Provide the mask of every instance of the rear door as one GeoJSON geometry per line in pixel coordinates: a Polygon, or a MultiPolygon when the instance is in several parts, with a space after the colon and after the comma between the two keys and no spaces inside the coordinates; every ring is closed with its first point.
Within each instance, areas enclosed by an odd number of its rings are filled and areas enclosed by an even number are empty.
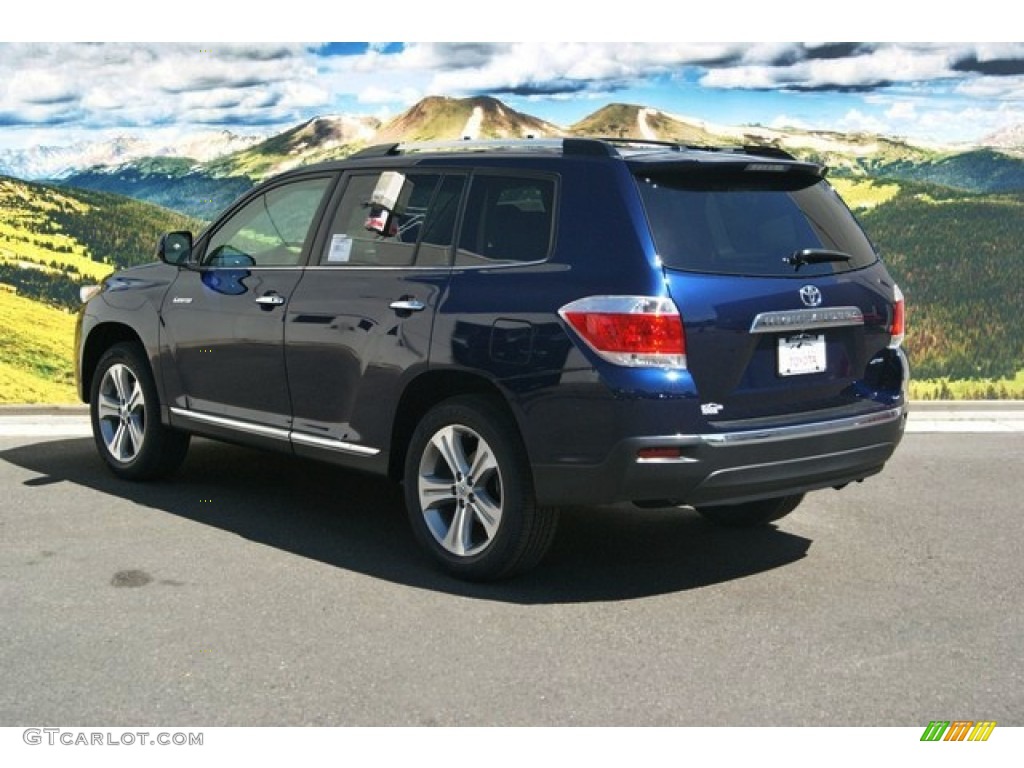
{"type": "Polygon", "coordinates": [[[751,163],[717,167],[708,171],[637,173],[637,180],[671,294],[684,319],[688,366],[696,384],[704,413],[711,420],[732,421],[840,410],[846,412],[878,408],[866,379],[890,343],[896,290],[866,236],[832,188],[802,165],[751,163]]]}
{"type": "Polygon", "coordinates": [[[338,456],[370,458],[380,455],[389,441],[391,425],[405,379],[427,365],[434,313],[450,277],[453,236],[466,175],[431,171],[367,171],[348,174],[325,235],[289,305],[285,330],[287,367],[294,419],[292,437],[296,453],[332,451],[338,456]]]}

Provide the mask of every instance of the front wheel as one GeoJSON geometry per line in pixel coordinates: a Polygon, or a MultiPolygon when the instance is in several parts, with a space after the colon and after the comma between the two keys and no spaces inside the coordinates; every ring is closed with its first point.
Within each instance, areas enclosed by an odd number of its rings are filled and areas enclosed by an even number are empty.
{"type": "Polygon", "coordinates": [[[467,580],[490,580],[506,578],[534,567],[549,549],[557,524],[557,510],[535,504],[530,467],[515,424],[502,408],[486,397],[468,396],[446,400],[429,411],[414,431],[405,463],[405,495],[411,525],[418,541],[446,571],[467,580]]]}
{"type": "Polygon", "coordinates": [[[158,397],[149,364],[141,347],[136,344],[122,343],[113,346],[102,355],[93,376],[90,397],[90,414],[94,438],[100,454],[113,473],[125,479],[144,480],[166,476],[178,468],[184,459],[189,445],[189,434],[166,428],[160,421],[158,397]]]}
{"type": "Polygon", "coordinates": [[[706,519],[718,525],[733,527],[751,527],[764,525],[782,518],[797,508],[803,499],[803,494],[756,501],[739,504],[707,507],[698,507],[697,511],[706,519]]]}

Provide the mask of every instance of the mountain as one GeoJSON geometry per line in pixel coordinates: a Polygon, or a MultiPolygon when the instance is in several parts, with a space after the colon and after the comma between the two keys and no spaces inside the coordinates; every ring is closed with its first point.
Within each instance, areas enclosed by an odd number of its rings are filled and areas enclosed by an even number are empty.
{"type": "Polygon", "coordinates": [[[346,156],[372,140],[380,125],[380,121],[371,117],[347,116],[328,116],[314,118],[243,150],[223,156],[205,165],[206,172],[215,176],[261,179],[298,166],[346,156]]]}
{"type": "Polygon", "coordinates": [[[617,138],[630,138],[676,142],[684,144],[712,145],[723,144],[722,137],[710,132],[701,125],[656,109],[629,104],[613,103],[602,108],[569,127],[568,133],[574,136],[617,138]]]}
{"type": "Polygon", "coordinates": [[[194,218],[209,221],[241,194],[251,188],[253,181],[245,176],[222,176],[211,173],[207,167],[188,158],[162,157],[147,157],[134,162],[112,167],[98,166],[72,173],[60,181],[66,187],[112,193],[129,197],[183,213],[194,218]]]}
{"type": "Polygon", "coordinates": [[[1020,123],[1003,129],[987,136],[980,140],[979,145],[986,147],[1019,153],[1024,153],[1024,123],[1020,123]]]}
{"type": "MultiPolygon", "coordinates": [[[[916,377],[996,378],[1024,370],[1024,328],[1019,321],[1020,296],[1024,294],[1024,251],[1019,246],[1024,226],[1024,157],[1012,149],[1013,133],[1002,135],[999,147],[933,147],[870,134],[756,126],[724,126],[639,105],[609,104],[565,129],[513,110],[493,98],[453,99],[431,97],[383,125],[371,118],[319,117],[240,150],[205,161],[179,156],[150,156],[74,172],[60,186],[0,178],[0,400],[53,401],[70,396],[71,315],[81,283],[97,281],[116,266],[151,260],[156,237],[165,230],[199,228],[197,220],[166,209],[173,208],[207,220],[260,178],[285,168],[347,154],[365,145],[384,141],[567,135],[631,137],[716,146],[758,144],[780,147],[800,157],[830,164],[833,181],[882,252],[908,299],[909,326],[906,344],[916,377]],[[164,209],[110,191],[161,202],[164,209]],[[63,387],[57,395],[47,384],[55,381],[63,387]]],[[[107,157],[137,151],[135,143],[107,146],[107,157]]]]}
{"type": "Polygon", "coordinates": [[[889,178],[898,180],[927,182],[976,193],[1009,192],[1024,190],[1024,156],[1015,156],[1004,152],[988,149],[978,149],[960,153],[936,155],[926,159],[885,161],[872,158],[861,165],[865,174],[878,178],[889,178]]]}
{"type": "MultiPolygon", "coordinates": [[[[385,124],[370,116],[318,116],[262,141],[225,132],[193,135],[178,141],[173,155],[166,146],[143,156],[141,151],[154,148],[130,137],[91,148],[41,148],[32,157],[35,165],[21,174],[22,178],[40,174],[42,168],[61,169],[65,184],[128,195],[208,220],[254,183],[293,167],[346,156],[370,144],[442,140],[574,136],[629,138],[666,141],[698,146],[768,145],[828,166],[833,175],[936,183],[971,192],[987,193],[1024,189],[1024,149],[1016,151],[1024,126],[989,137],[990,147],[953,147],[927,146],[899,138],[863,133],[846,133],[797,127],[735,126],[723,125],[646,106],[620,103],[607,104],[566,129],[514,109],[492,97],[458,98],[428,96],[385,124]]],[[[28,155],[20,159],[27,169],[28,155]]]]}
{"type": "Polygon", "coordinates": [[[373,143],[407,142],[472,139],[498,139],[536,137],[552,137],[565,135],[565,131],[557,126],[534,116],[519,112],[491,97],[478,97],[461,99],[432,96],[424,99],[383,126],[373,138],[373,143]]]}
{"type": "Polygon", "coordinates": [[[260,136],[241,136],[226,130],[189,133],[169,142],[130,136],[122,136],[99,142],[81,142],[62,147],[42,146],[21,150],[0,150],[0,174],[30,180],[60,179],[87,168],[120,166],[152,157],[185,157],[199,163],[207,162],[223,155],[243,150],[259,142],[260,136]]]}

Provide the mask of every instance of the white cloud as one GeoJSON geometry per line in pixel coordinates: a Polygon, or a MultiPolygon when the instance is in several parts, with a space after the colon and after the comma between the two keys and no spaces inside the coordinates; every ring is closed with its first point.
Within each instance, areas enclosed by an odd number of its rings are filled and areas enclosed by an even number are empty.
{"type": "Polygon", "coordinates": [[[327,104],[328,94],[316,81],[316,67],[305,45],[259,45],[246,43],[204,46],[200,44],[111,44],[63,44],[59,45],[1,44],[0,51],[0,115],[5,123],[34,122],[45,124],[72,124],[95,128],[107,126],[144,126],[172,122],[223,121],[264,122],[297,118],[302,110],[327,104]]]}
{"type": "Polygon", "coordinates": [[[894,101],[885,113],[886,117],[894,121],[905,121],[914,120],[917,116],[917,107],[916,102],[905,100],[894,101]]]}
{"type": "Polygon", "coordinates": [[[893,46],[886,46],[864,53],[837,58],[805,59],[789,64],[770,64],[710,69],[701,79],[701,84],[707,87],[760,89],[787,88],[802,90],[847,90],[868,89],[895,82],[915,82],[951,77],[947,52],[941,50],[915,49],[893,46]]]}
{"type": "Polygon", "coordinates": [[[425,95],[415,88],[389,89],[374,85],[370,85],[358,93],[357,97],[358,103],[369,104],[397,104],[410,105],[414,103],[425,95]]]}
{"type": "Polygon", "coordinates": [[[857,109],[850,109],[843,117],[838,120],[836,124],[839,130],[847,132],[888,133],[888,125],[875,117],[867,114],[857,109]]]}
{"type": "Polygon", "coordinates": [[[802,115],[801,125],[830,109],[828,125],[911,134],[924,131],[978,135],[974,124],[942,125],[940,119],[953,119],[975,108],[979,127],[1002,121],[1024,109],[1024,52],[1022,43],[912,43],[840,44],[818,43],[420,43],[410,43],[396,53],[385,43],[373,44],[359,55],[322,56],[310,45],[240,43],[218,44],[0,44],[0,125],[62,125],[64,130],[146,127],[199,122],[280,125],[360,105],[390,114],[429,94],[456,96],[485,93],[542,104],[557,101],[614,100],[620,91],[635,88],[666,95],[666,109],[683,93],[691,94],[699,88],[788,92],[773,98],[802,98],[789,92],[826,91],[830,99],[808,109],[779,101],[753,119],[794,122],[790,110],[802,115]]]}

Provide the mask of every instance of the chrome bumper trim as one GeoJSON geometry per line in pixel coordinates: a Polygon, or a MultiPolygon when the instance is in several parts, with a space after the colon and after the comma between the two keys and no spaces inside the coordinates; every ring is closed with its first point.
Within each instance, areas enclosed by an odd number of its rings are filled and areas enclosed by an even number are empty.
{"type": "Polygon", "coordinates": [[[873,426],[877,426],[897,421],[903,417],[905,410],[902,406],[875,413],[822,422],[781,427],[733,432],[702,434],[697,436],[701,442],[716,447],[774,442],[808,437],[828,435],[873,426]]]}

